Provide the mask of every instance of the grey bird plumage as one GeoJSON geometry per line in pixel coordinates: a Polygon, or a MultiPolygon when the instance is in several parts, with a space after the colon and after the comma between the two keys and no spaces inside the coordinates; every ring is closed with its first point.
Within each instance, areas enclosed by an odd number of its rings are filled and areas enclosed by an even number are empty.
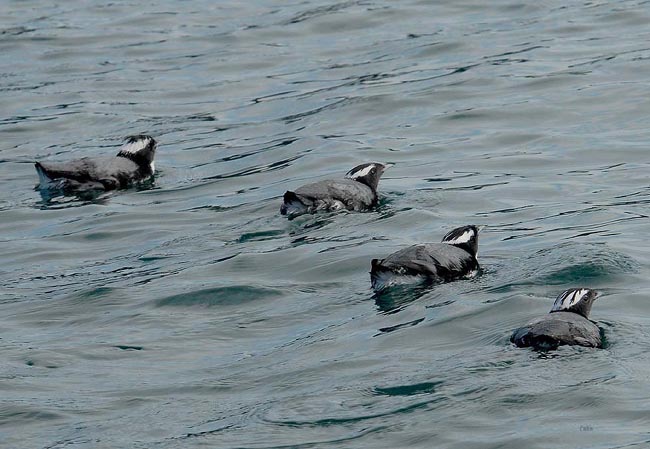
{"type": "Polygon", "coordinates": [[[557,348],[562,345],[576,345],[588,347],[602,347],[602,340],[599,327],[593,322],[589,320],[589,315],[593,301],[599,296],[596,291],[584,288],[574,288],[565,291],[559,295],[549,313],[533,320],[524,326],[515,330],[511,336],[510,341],[519,347],[531,347],[544,350],[557,348]]]}
{"type": "Polygon", "coordinates": [[[373,259],[371,263],[371,281],[374,291],[380,291],[392,285],[405,283],[425,281],[432,282],[446,282],[476,274],[479,268],[477,257],[479,228],[473,225],[469,225],[454,229],[447,234],[443,238],[441,243],[429,243],[410,246],[391,254],[383,259],[373,259]]]}
{"type": "Polygon", "coordinates": [[[153,176],[155,170],[153,158],[154,159],[157,143],[152,137],[145,135],[128,136],[117,155],[113,157],[84,158],[63,162],[36,162],[35,166],[39,179],[39,188],[44,189],[54,189],[66,191],[104,190],[110,190],[128,187],[134,183],[145,180],[153,176]]]}
{"type": "Polygon", "coordinates": [[[377,189],[380,178],[387,166],[379,163],[366,163],[355,167],[348,172],[345,178],[336,180],[325,180],[304,185],[293,191],[285,192],[280,210],[281,214],[293,218],[303,214],[324,211],[334,211],[339,210],[362,211],[368,210],[376,206],[378,198],[377,189]]]}

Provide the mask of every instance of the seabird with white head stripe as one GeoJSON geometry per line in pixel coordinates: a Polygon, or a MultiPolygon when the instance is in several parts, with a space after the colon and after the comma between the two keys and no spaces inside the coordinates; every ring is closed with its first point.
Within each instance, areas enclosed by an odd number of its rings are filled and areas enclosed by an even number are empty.
{"type": "Polygon", "coordinates": [[[373,289],[378,292],[396,284],[410,284],[416,282],[428,282],[437,283],[472,277],[478,273],[480,267],[477,259],[478,249],[478,237],[480,228],[474,225],[467,225],[452,230],[444,236],[441,243],[430,243],[414,245],[395,252],[383,259],[373,259],[371,263],[371,281],[373,289]]]}
{"type": "Polygon", "coordinates": [[[597,291],[586,288],[572,288],[563,292],[557,297],[550,312],[543,316],[533,320],[524,326],[515,330],[512,334],[510,341],[519,347],[530,347],[543,350],[554,349],[562,345],[576,345],[588,347],[602,347],[602,339],[600,329],[595,323],[589,320],[589,316],[593,302],[599,296],[597,291]]]}
{"type": "Polygon", "coordinates": [[[280,210],[282,215],[286,215],[291,219],[302,214],[341,210],[360,211],[366,211],[375,207],[378,200],[377,189],[380,178],[384,171],[389,166],[380,163],[372,162],[359,165],[350,170],[343,179],[324,180],[304,185],[293,191],[285,192],[280,210]]]}
{"type": "Polygon", "coordinates": [[[97,190],[110,190],[129,187],[135,183],[151,178],[155,173],[154,159],[157,143],[151,136],[145,135],[128,136],[116,156],[112,157],[84,158],[63,162],[36,162],[35,166],[39,179],[39,188],[43,189],[58,190],[65,192],[75,192],[97,190]]]}

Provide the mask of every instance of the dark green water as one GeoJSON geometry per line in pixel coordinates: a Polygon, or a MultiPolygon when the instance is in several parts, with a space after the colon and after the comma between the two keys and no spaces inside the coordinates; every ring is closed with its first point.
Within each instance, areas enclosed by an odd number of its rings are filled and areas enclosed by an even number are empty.
{"type": "Polygon", "coordinates": [[[650,114],[650,4],[642,1],[565,2],[391,1],[314,1],[224,2],[80,2],[6,1],[0,19],[0,177],[3,186],[0,201],[0,447],[5,448],[551,448],[650,448],[650,291],[648,118],[650,114]],[[90,201],[67,197],[45,201],[37,190],[33,161],[113,154],[122,137],[143,131],[159,139],[158,172],[153,188],[112,193],[90,201]],[[370,260],[415,242],[438,241],[450,228],[469,223],[487,225],[480,239],[481,276],[423,291],[401,291],[373,298],[368,275],[370,260]],[[395,163],[380,183],[382,202],[377,212],[305,217],[289,222],[278,214],[282,192],[311,180],[342,176],[351,166],[370,160],[395,163]],[[557,293],[577,285],[601,290],[591,316],[606,332],[606,349],[565,348],[546,354],[514,348],[508,341],[512,329],[549,310],[557,293]]]}

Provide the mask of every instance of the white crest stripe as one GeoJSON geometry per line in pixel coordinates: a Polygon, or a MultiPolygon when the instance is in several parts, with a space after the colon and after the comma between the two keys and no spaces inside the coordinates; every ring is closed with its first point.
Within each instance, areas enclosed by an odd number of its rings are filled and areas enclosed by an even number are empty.
{"type": "Polygon", "coordinates": [[[445,243],[452,244],[460,244],[469,242],[473,237],[474,233],[472,230],[467,230],[461,235],[451,240],[446,240],[445,243]]]}
{"type": "Polygon", "coordinates": [[[569,309],[580,302],[590,291],[587,289],[578,289],[576,290],[568,290],[562,293],[556,300],[552,308],[552,311],[568,310],[569,309]]]}
{"type": "Polygon", "coordinates": [[[147,147],[150,141],[150,138],[143,138],[135,141],[126,143],[120,148],[120,152],[128,153],[131,154],[136,153],[147,147]]]}
{"type": "Polygon", "coordinates": [[[374,165],[370,165],[358,171],[350,174],[350,177],[353,178],[363,177],[369,174],[374,167],[374,165]]]}

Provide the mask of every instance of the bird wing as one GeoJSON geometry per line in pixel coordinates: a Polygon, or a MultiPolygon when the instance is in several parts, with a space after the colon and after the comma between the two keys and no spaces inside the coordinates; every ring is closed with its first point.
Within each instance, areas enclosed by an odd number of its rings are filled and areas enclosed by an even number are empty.
{"type": "Polygon", "coordinates": [[[63,178],[70,179],[80,182],[85,182],[96,178],[97,164],[97,160],[90,158],[83,158],[62,163],[50,162],[36,162],[36,168],[39,173],[45,175],[51,180],[63,178]]]}
{"type": "Polygon", "coordinates": [[[313,183],[302,186],[295,190],[295,193],[304,204],[311,205],[321,202],[332,202],[337,201],[344,204],[348,209],[353,209],[357,206],[364,207],[369,207],[373,205],[376,200],[376,195],[368,186],[353,180],[345,179],[340,180],[326,180],[313,183]]]}
{"type": "Polygon", "coordinates": [[[578,345],[592,347],[599,347],[601,344],[600,331],[597,325],[581,316],[570,312],[554,312],[537,319],[518,329],[512,334],[511,341],[516,343],[524,339],[533,344],[537,341],[541,341],[545,339],[552,339],[561,344],[578,345]]]}
{"type": "Polygon", "coordinates": [[[476,260],[467,252],[451,245],[433,243],[429,244],[416,245],[402,249],[373,264],[373,270],[391,271],[398,274],[409,275],[423,275],[443,280],[447,280],[478,267],[476,260]]]}

